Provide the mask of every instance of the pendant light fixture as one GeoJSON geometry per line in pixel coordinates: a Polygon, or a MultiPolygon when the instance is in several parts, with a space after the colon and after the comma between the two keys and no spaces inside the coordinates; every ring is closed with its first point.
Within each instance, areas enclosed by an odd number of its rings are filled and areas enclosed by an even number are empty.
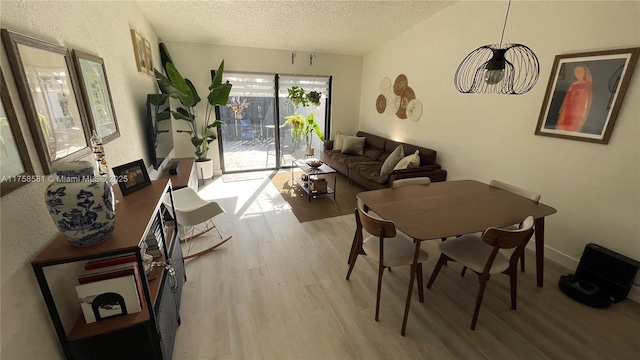
{"type": "Polygon", "coordinates": [[[520,44],[502,44],[510,8],[511,0],[509,1],[499,45],[494,44],[481,46],[466,56],[457,69],[454,80],[456,89],[462,93],[489,93],[521,95],[532,89],[538,80],[539,72],[539,62],[534,52],[527,46],[520,44]]]}

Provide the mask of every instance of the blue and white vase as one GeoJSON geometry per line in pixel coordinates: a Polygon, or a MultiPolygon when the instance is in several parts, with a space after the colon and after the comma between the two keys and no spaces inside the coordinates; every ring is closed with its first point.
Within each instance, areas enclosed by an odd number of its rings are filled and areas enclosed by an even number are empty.
{"type": "Polygon", "coordinates": [[[115,200],[112,186],[106,177],[95,177],[93,168],[91,163],[87,161],[75,161],[66,163],[60,165],[57,174],[56,181],[50,184],[46,189],[45,198],[51,217],[61,233],[67,237],[73,247],[84,247],[99,244],[108,239],[113,233],[115,222],[115,200]]]}

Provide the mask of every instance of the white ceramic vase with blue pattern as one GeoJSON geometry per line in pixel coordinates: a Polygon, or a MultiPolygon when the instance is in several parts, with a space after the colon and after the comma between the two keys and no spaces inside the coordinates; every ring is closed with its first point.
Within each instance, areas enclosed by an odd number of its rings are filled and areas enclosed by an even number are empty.
{"type": "Polygon", "coordinates": [[[106,177],[96,177],[91,163],[87,161],[77,161],[61,164],[58,169],[56,180],[46,188],[45,199],[50,215],[61,233],[67,237],[73,247],[84,247],[99,244],[108,239],[113,233],[115,222],[115,200],[112,186],[106,177]]]}

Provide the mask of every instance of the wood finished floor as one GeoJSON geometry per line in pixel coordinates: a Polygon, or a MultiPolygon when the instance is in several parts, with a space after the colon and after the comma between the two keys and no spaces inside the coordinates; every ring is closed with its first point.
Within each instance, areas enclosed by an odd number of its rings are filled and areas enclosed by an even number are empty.
{"type": "MultiPolygon", "coordinates": [[[[376,264],[361,256],[349,281],[345,280],[347,268],[346,262],[355,226],[352,214],[300,224],[267,178],[223,183],[220,177],[201,190],[201,195],[218,201],[229,213],[215,219],[223,234],[233,235],[233,239],[216,251],[186,262],[188,280],[183,291],[181,310],[182,325],[177,330],[173,359],[504,359],[635,359],[640,353],[640,304],[627,300],[605,310],[590,308],[575,302],[561,293],[557,286],[559,276],[570,271],[551,262],[546,262],[544,288],[536,288],[533,252],[527,253],[527,269],[518,279],[518,310],[510,310],[508,276],[496,275],[489,281],[476,331],[469,329],[477,288],[477,277],[472,272],[461,278],[459,265],[452,264],[442,270],[431,290],[425,290],[425,303],[420,303],[414,289],[406,336],[402,338],[400,331],[410,269],[401,267],[384,274],[379,323],[374,320],[375,296],[377,273],[376,264]]],[[[439,255],[436,242],[427,242],[423,246],[431,256],[424,268],[425,285],[439,255]]]]}

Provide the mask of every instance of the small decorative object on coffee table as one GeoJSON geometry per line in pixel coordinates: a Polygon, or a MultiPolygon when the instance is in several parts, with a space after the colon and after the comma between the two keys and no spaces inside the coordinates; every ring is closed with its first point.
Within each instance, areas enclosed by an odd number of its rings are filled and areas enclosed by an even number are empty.
{"type": "Polygon", "coordinates": [[[294,182],[309,195],[308,201],[310,202],[312,197],[319,195],[332,194],[335,200],[335,194],[337,175],[336,170],[325,164],[321,161],[316,159],[308,159],[306,160],[295,160],[292,165],[291,172],[292,183],[294,182]],[[321,175],[328,175],[333,173],[334,177],[333,188],[327,186],[327,180],[318,176],[321,175]],[[297,167],[304,173],[299,177],[294,176],[294,167],[297,167]]]}

